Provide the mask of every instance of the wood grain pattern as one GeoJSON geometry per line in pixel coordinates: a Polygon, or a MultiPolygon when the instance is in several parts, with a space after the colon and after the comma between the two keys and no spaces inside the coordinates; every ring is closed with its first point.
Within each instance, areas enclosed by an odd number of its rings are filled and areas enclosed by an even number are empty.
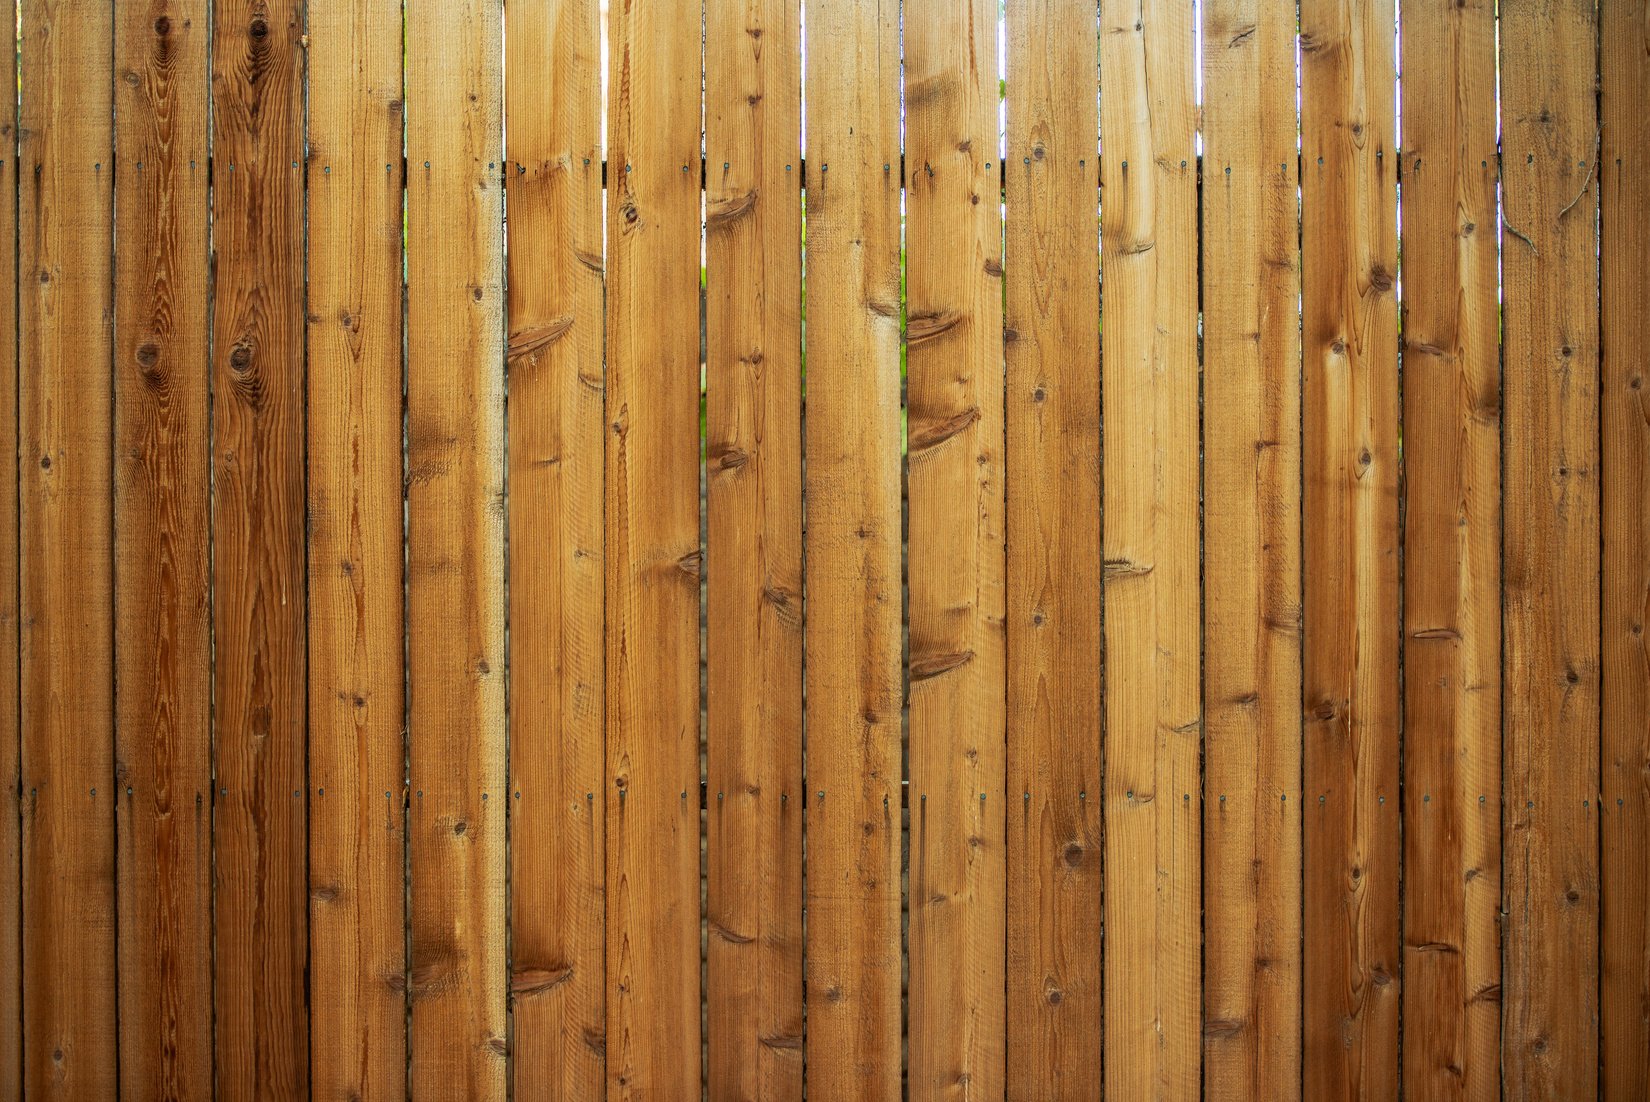
{"type": "Polygon", "coordinates": [[[1398,400],[1394,10],[1389,0],[1349,6],[1334,0],[1303,0],[1301,8],[1305,651],[1304,990],[1304,1096],[1316,1099],[1395,1095],[1398,1089],[1399,939],[1399,701],[1398,400]]]}
{"type": "Polygon", "coordinates": [[[901,1096],[901,707],[902,703],[900,397],[900,86],[897,3],[892,0],[820,0],[809,5],[805,82],[807,157],[807,391],[805,491],[808,521],[806,655],[807,775],[806,980],[809,1097],[892,1102],[901,1096]]]}
{"type": "Polygon", "coordinates": [[[1601,986],[1603,1098],[1612,1102],[1650,1097],[1650,650],[1645,634],[1650,615],[1650,386],[1647,381],[1645,304],[1650,300],[1650,116],[1643,107],[1650,98],[1650,7],[1640,0],[1610,0],[1600,5],[1602,147],[1600,152],[1602,345],[1602,703],[1601,986]]]}
{"type": "Polygon", "coordinates": [[[698,296],[700,185],[700,9],[645,0],[611,13],[608,156],[607,419],[610,430],[606,455],[607,765],[616,797],[608,803],[608,1083],[614,1098],[688,1097],[701,1083],[700,990],[700,811],[692,792],[700,781],[699,680],[700,577],[698,296]]]}
{"type": "Polygon", "coordinates": [[[1204,6],[1203,227],[1205,511],[1204,563],[1206,660],[1204,777],[1205,1091],[1209,1099],[1299,1098],[1301,1083],[1301,603],[1299,259],[1295,90],[1295,28],[1292,10],[1259,0],[1213,0],[1204,6]]]}
{"type": "MultiPolygon", "coordinates": [[[[4,910],[0,910],[0,1102],[19,1102],[22,1096],[23,1055],[22,1018],[21,831],[21,735],[18,602],[20,535],[19,529],[18,374],[18,271],[16,250],[9,260],[0,259],[0,350],[0,407],[0,455],[10,457],[8,477],[0,478],[0,817],[0,877],[6,885],[4,910]]],[[[0,196],[0,235],[0,241],[17,242],[18,130],[15,102],[0,112],[0,196]]],[[[17,50],[0,61],[0,78],[8,89],[18,88],[17,50]]],[[[0,3],[0,19],[7,27],[17,27],[16,2],[0,3]]]]}
{"type": "Polygon", "coordinates": [[[1200,813],[1197,803],[1201,731],[1197,298],[1197,170],[1194,148],[1192,8],[1169,0],[1141,0],[1101,8],[1102,286],[1105,705],[1106,1092],[1123,1097],[1196,1097],[1200,1081],[1200,813]]]}
{"type": "Polygon", "coordinates": [[[1598,1086],[1599,660],[1599,335],[1596,249],[1598,124],[1596,98],[1597,21],[1592,5],[1515,0],[1501,6],[1502,89],[1505,466],[1504,585],[1505,695],[1504,752],[1503,1063],[1506,1099],[1594,1096],[1598,1086]]]}
{"type": "Polygon", "coordinates": [[[906,121],[908,497],[910,780],[908,1084],[911,1098],[948,1098],[963,1084],[970,1098],[1001,1098],[1004,1088],[1004,866],[1005,640],[1003,273],[998,154],[997,8],[994,0],[907,0],[903,10],[906,121]]]}
{"type": "Polygon", "coordinates": [[[1404,663],[1404,1089],[1411,1097],[1495,1099],[1500,1096],[1500,949],[1497,923],[1500,894],[1500,609],[1500,405],[1498,269],[1493,227],[1497,208],[1494,5],[1476,0],[1469,4],[1425,4],[1403,12],[1403,399],[1405,468],[1404,663]]]}
{"type": "Polygon", "coordinates": [[[517,1098],[600,1099],[605,1086],[604,842],[605,772],[603,745],[603,262],[600,26],[596,0],[530,0],[506,5],[506,109],[509,296],[510,689],[512,1081],[517,1098]]]}
{"type": "Polygon", "coordinates": [[[405,755],[402,464],[402,136],[401,5],[390,0],[313,0],[309,7],[308,260],[309,724],[309,905],[313,1091],[318,1098],[401,1099],[406,1096],[405,755]]]}
{"type": "Polygon", "coordinates": [[[802,624],[800,6],[796,0],[711,0],[706,5],[706,126],[708,614],[708,917],[707,1016],[710,1098],[801,1099],[803,1070],[802,963],[802,624]]]}
{"type": "Polygon", "coordinates": [[[213,324],[215,747],[218,804],[214,812],[216,953],[214,979],[218,1091],[238,1097],[282,1097],[308,1089],[306,990],[307,924],[305,769],[305,543],[303,267],[303,13],[298,0],[213,0],[213,237],[216,265],[213,324]]]}
{"type": "Polygon", "coordinates": [[[502,12],[499,0],[414,0],[405,7],[407,144],[407,601],[409,701],[411,936],[411,1087],[413,1096],[502,1100],[506,1095],[506,746],[504,676],[504,289],[502,157],[502,12]]]}
{"type": "Polygon", "coordinates": [[[204,0],[158,0],[118,7],[115,30],[116,124],[115,418],[116,726],[120,1080],[122,1096],[139,1099],[208,1099],[212,1093],[212,677],[209,528],[210,511],[208,159],[208,7],[204,0]]]}
{"type": "Polygon", "coordinates": [[[1101,587],[1099,310],[1097,193],[1098,45],[1093,6],[1085,0],[1038,0],[1014,6],[1007,14],[1006,325],[1007,746],[1006,1095],[1017,1100],[1092,1099],[1100,1089],[1101,1033],[1101,799],[1101,617],[1095,598],[1101,587]]]}
{"type": "Polygon", "coordinates": [[[20,314],[19,477],[21,550],[22,896],[23,1096],[32,1099],[106,1098],[117,1093],[113,696],[112,414],[111,271],[113,235],[112,8],[94,0],[41,1],[23,11],[19,225],[20,314]]]}

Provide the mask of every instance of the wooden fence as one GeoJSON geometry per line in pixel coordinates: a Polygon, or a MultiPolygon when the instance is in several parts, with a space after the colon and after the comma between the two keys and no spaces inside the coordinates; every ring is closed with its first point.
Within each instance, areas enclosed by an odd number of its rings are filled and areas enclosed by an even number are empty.
{"type": "Polygon", "coordinates": [[[1650,1098],[1650,333],[1650,11],[1642,0],[1059,0],[777,0],[437,0],[21,0],[17,117],[4,120],[0,314],[2,449],[18,455],[0,537],[0,869],[0,1099],[801,1099],[1232,1099],[1650,1098]]]}

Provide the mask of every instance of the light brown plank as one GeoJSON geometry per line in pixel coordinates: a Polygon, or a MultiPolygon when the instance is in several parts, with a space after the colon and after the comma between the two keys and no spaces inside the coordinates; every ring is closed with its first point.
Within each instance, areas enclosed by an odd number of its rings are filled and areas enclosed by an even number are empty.
{"type": "Polygon", "coordinates": [[[1299,1098],[1301,1072],[1301,612],[1299,239],[1298,235],[1294,12],[1263,0],[1211,0],[1204,6],[1203,235],[1205,510],[1205,718],[1204,853],[1205,996],[1203,1034],[1206,1096],[1211,1099],[1299,1098]]]}
{"type": "Polygon", "coordinates": [[[1642,0],[1609,0],[1601,5],[1601,273],[1603,370],[1601,520],[1603,528],[1602,734],[1603,744],[1601,986],[1603,1098],[1614,1102],[1650,1097],[1650,653],[1645,634],[1650,618],[1650,390],[1645,309],[1650,300],[1650,113],[1650,6],[1642,0]]]}
{"type": "Polygon", "coordinates": [[[1594,1096],[1598,1082],[1599,662],[1599,310],[1596,249],[1598,121],[1596,110],[1597,21],[1592,4],[1514,0],[1501,6],[1502,88],[1505,470],[1504,581],[1505,681],[1504,766],[1503,1063],[1506,1099],[1594,1096]]]}
{"type": "Polygon", "coordinates": [[[1121,1097],[1195,1097],[1199,1090],[1201,940],[1199,770],[1201,722],[1199,530],[1197,176],[1194,147],[1193,9],[1175,0],[1138,0],[1101,6],[1102,287],[1105,700],[1105,1075],[1107,1092],[1121,1097]]]}
{"type": "Polygon", "coordinates": [[[809,47],[805,63],[807,159],[807,390],[805,491],[808,525],[806,655],[807,761],[806,982],[809,1097],[830,1100],[895,1100],[901,1096],[901,673],[900,170],[898,5],[891,0],[811,0],[806,12],[809,47]]]}
{"type": "Polygon", "coordinates": [[[1101,1025],[1101,787],[1101,616],[1095,597],[1101,589],[1099,312],[1097,191],[1098,47],[1093,5],[1085,0],[1039,0],[1013,6],[1007,13],[1006,311],[1007,731],[1006,1094],[1017,1100],[1091,1099],[1100,1091],[1101,1025]]]}
{"type": "Polygon", "coordinates": [[[604,836],[603,673],[603,267],[600,28],[597,0],[527,0],[506,5],[506,108],[509,293],[510,680],[512,1081],[517,1098],[600,1099],[605,1088],[604,836]]]}
{"type": "Polygon", "coordinates": [[[502,11],[498,0],[414,0],[405,7],[407,144],[407,602],[409,701],[411,936],[411,1087],[413,1096],[501,1099],[506,1095],[506,792],[504,664],[504,289],[502,155],[502,11]]]}
{"type": "Polygon", "coordinates": [[[214,979],[217,1087],[229,1096],[282,1096],[305,1092],[308,1075],[306,992],[305,652],[303,230],[303,10],[297,0],[213,0],[214,147],[213,238],[216,267],[213,320],[215,747],[218,805],[214,813],[216,954],[214,979]]]}
{"type": "Polygon", "coordinates": [[[802,626],[800,6],[797,0],[710,0],[706,5],[706,138],[708,574],[708,916],[707,1015],[710,1098],[800,1099],[802,1095],[802,626]]]}
{"type": "Polygon", "coordinates": [[[1003,273],[998,132],[997,11],[995,0],[908,0],[903,8],[907,179],[908,514],[910,778],[908,1082],[911,1098],[949,1097],[962,1085],[970,1098],[1001,1098],[1004,1088],[1004,873],[1005,637],[1003,273]]]}
{"type": "Polygon", "coordinates": [[[693,791],[700,781],[699,680],[700,587],[698,278],[700,229],[700,8],[645,1],[611,13],[608,155],[607,418],[610,430],[606,457],[607,765],[614,792],[607,809],[608,1083],[614,1098],[687,1097],[701,1083],[700,998],[700,813],[693,791]]]}
{"type": "Polygon", "coordinates": [[[94,0],[41,0],[24,10],[21,49],[22,80],[19,215],[20,325],[19,468],[21,558],[23,1094],[30,1099],[106,1098],[116,1095],[116,977],[113,701],[111,278],[113,214],[112,7],[94,0]]]}
{"type": "Polygon", "coordinates": [[[1404,8],[1402,193],[1404,244],[1403,410],[1406,477],[1404,596],[1404,1089],[1412,1098],[1497,1099],[1500,1093],[1500,950],[1497,924],[1500,895],[1500,437],[1499,317],[1496,212],[1495,28],[1493,3],[1475,0],[1468,4],[1431,3],[1404,8]]]}
{"type": "Polygon", "coordinates": [[[312,1078],[316,1098],[403,1099],[406,1093],[405,918],[405,742],[402,538],[402,141],[401,5],[391,0],[315,0],[309,5],[308,313],[309,663],[309,887],[312,1078]]]}
{"type": "Polygon", "coordinates": [[[157,0],[153,4],[119,6],[115,31],[116,158],[115,389],[116,723],[120,1092],[130,1099],[206,1099],[212,1094],[212,789],[209,421],[208,64],[208,5],[202,0],[157,0]]]}
{"type": "Polygon", "coordinates": [[[1336,0],[1303,0],[1301,7],[1304,447],[1304,784],[1304,1095],[1315,1100],[1394,1095],[1398,1090],[1399,938],[1399,662],[1398,401],[1394,11],[1390,0],[1348,6],[1336,0]]]}
{"type": "MultiPolygon", "coordinates": [[[[6,899],[21,900],[21,744],[18,648],[19,519],[17,306],[17,252],[8,260],[0,259],[0,350],[0,421],[0,453],[10,458],[8,474],[0,478],[0,790],[0,875],[7,887],[6,899]]],[[[0,915],[0,1101],[17,1102],[21,1098],[23,1066],[22,1009],[21,907],[9,904],[0,915]]],[[[16,108],[14,100],[0,114],[0,195],[17,196],[18,134],[16,108]]],[[[0,199],[0,242],[17,242],[18,210],[15,197],[10,202],[0,199]]],[[[9,90],[17,88],[17,50],[0,61],[0,79],[9,90]]],[[[8,27],[17,27],[16,2],[0,3],[0,20],[8,27]]]]}

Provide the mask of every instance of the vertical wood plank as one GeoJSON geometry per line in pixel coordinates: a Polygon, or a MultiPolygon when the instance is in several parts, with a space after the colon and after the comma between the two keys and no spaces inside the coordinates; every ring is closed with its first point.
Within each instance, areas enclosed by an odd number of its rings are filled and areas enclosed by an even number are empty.
{"type": "Polygon", "coordinates": [[[797,0],[710,0],[706,5],[706,137],[708,574],[708,916],[707,1013],[710,1097],[801,1100],[802,1094],[802,626],[800,6],[797,0]]]}
{"type": "Polygon", "coordinates": [[[305,730],[305,521],[303,275],[303,9],[298,0],[213,0],[213,237],[216,267],[213,320],[215,747],[218,804],[214,812],[216,957],[214,974],[217,1087],[225,1096],[286,1096],[307,1090],[305,730]]]}
{"type": "Polygon", "coordinates": [[[318,1098],[403,1099],[406,1091],[405,975],[405,784],[402,534],[402,5],[391,0],[313,0],[309,8],[308,306],[309,676],[309,896],[313,1090],[318,1098]]]}
{"type": "Polygon", "coordinates": [[[1503,1064],[1508,1099],[1595,1095],[1598,1081],[1599,663],[1599,407],[1597,217],[1596,11],[1592,4],[1514,0],[1501,6],[1502,88],[1505,465],[1504,526],[1505,737],[1503,1064]]]}
{"type": "Polygon", "coordinates": [[[116,998],[113,695],[111,285],[112,221],[112,7],[93,0],[43,0],[26,6],[22,31],[22,161],[19,220],[20,314],[19,490],[21,499],[22,879],[24,1049],[23,1094],[30,1099],[114,1097],[116,1090],[116,998]]]}
{"type": "Polygon", "coordinates": [[[1097,191],[1098,45],[1093,3],[1088,0],[1027,0],[1007,12],[1006,308],[1007,418],[1007,878],[1006,1093],[1016,1100],[1088,1099],[1099,1093],[1101,1065],[1101,820],[1101,619],[1095,596],[1101,588],[1099,311],[1097,191]]]}
{"type": "Polygon", "coordinates": [[[1602,147],[1600,161],[1603,390],[1602,428],[1603,624],[1602,640],[1603,746],[1601,985],[1603,1098],[1619,1102],[1650,1096],[1650,653],[1645,633],[1650,620],[1650,405],[1645,308],[1650,299],[1650,117],[1643,108],[1650,95],[1650,6],[1642,0],[1610,0],[1600,5],[1602,147]]]}
{"type": "Polygon", "coordinates": [[[506,5],[506,100],[509,330],[510,688],[512,1081],[517,1098],[600,1099],[605,1089],[604,834],[603,673],[603,264],[600,16],[596,0],[529,0],[506,5]]]}
{"type": "Polygon", "coordinates": [[[1199,768],[1201,734],[1197,288],[1197,172],[1194,148],[1192,7],[1173,0],[1110,0],[1101,7],[1102,283],[1105,702],[1105,1076],[1108,1093],[1124,1097],[1195,1097],[1199,1091],[1201,934],[1199,768]]]}
{"type": "Polygon", "coordinates": [[[1262,0],[1212,0],[1204,5],[1203,242],[1205,497],[1205,969],[1204,1050],[1206,1094],[1210,1099],[1299,1098],[1301,1070],[1301,749],[1300,289],[1294,11],[1262,0]]]}
{"type": "Polygon", "coordinates": [[[506,1095],[506,791],[504,665],[504,288],[502,158],[503,16],[499,0],[415,0],[406,6],[407,202],[407,600],[409,703],[411,934],[411,1086],[413,1096],[501,1099],[506,1095]]]}
{"type": "Polygon", "coordinates": [[[901,1096],[901,672],[900,275],[900,136],[899,7],[893,0],[809,0],[805,81],[807,157],[806,351],[808,372],[805,485],[808,518],[806,655],[807,765],[806,975],[809,1097],[895,1101],[901,1096]]]}
{"type": "Polygon", "coordinates": [[[1005,611],[1002,234],[998,155],[998,12],[995,0],[907,0],[903,10],[906,119],[909,577],[910,626],[909,1091],[911,1098],[942,1098],[964,1085],[970,1098],[1001,1098],[1004,1088],[1004,897],[1005,611]]]}
{"type": "Polygon", "coordinates": [[[115,34],[116,201],[115,348],[116,763],[118,859],[120,1082],[125,1097],[207,1099],[212,1093],[211,699],[212,677],[209,529],[209,476],[208,7],[204,0],[160,0],[118,7],[115,34]]]}
{"type": "MultiPolygon", "coordinates": [[[[21,751],[18,600],[20,535],[19,529],[18,372],[18,204],[17,49],[0,62],[0,80],[10,92],[0,113],[0,257],[6,241],[14,244],[10,260],[0,259],[0,437],[0,454],[8,457],[8,473],[0,479],[0,790],[0,875],[7,887],[0,915],[0,1102],[17,1102],[21,1098],[23,1069],[22,1013],[21,832],[21,751]]],[[[17,2],[0,3],[0,19],[7,28],[17,28],[17,2]]]]}
{"type": "Polygon", "coordinates": [[[1500,392],[1497,240],[1491,231],[1496,217],[1495,15],[1492,3],[1475,0],[1469,4],[1420,4],[1403,9],[1403,394],[1406,503],[1404,579],[1404,1088],[1416,1098],[1498,1099],[1500,1094],[1500,945],[1500,606],[1500,392]]]}
{"type": "Polygon", "coordinates": [[[1398,415],[1394,10],[1390,0],[1351,5],[1335,0],[1301,0],[1301,27],[1305,662],[1304,986],[1305,1096],[1317,1099],[1394,1095],[1398,1089],[1399,841],[1399,702],[1398,415]]]}
{"type": "Polygon", "coordinates": [[[639,0],[610,14],[607,354],[608,358],[606,486],[607,764],[615,796],[608,804],[608,1083],[615,1098],[688,1097],[700,1085],[700,809],[693,793],[700,781],[699,680],[700,575],[699,446],[699,319],[701,6],[691,3],[639,0]]]}

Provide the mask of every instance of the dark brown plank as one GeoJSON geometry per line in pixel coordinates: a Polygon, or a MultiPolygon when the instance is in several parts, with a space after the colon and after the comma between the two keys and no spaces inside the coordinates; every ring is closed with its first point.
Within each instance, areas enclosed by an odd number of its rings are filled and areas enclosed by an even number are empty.
{"type": "Polygon", "coordinates": [[[214,813],[216,946],[214,982],[218,1090],[233,1097],[285,1096],[308,1089],[308,1031],[305,991],[308,904],[305,877],[305,678],[303,158],[303,9],[297,0],[213,0],[213,239],[216,267],[213,320],[215,747],[217,806],[214,813]]]}
{"type": "Polygon", "coordinates": [[[115,34],[116,153],[115,402],[116,710],[119,957],[120,1081],[124,1097],[206,1099],[212,1094],[211,696],[212,682],[209,528],[209,264],[207,175],[208,7],[204,0],[158,0],[118,7],[115,34]]]}

